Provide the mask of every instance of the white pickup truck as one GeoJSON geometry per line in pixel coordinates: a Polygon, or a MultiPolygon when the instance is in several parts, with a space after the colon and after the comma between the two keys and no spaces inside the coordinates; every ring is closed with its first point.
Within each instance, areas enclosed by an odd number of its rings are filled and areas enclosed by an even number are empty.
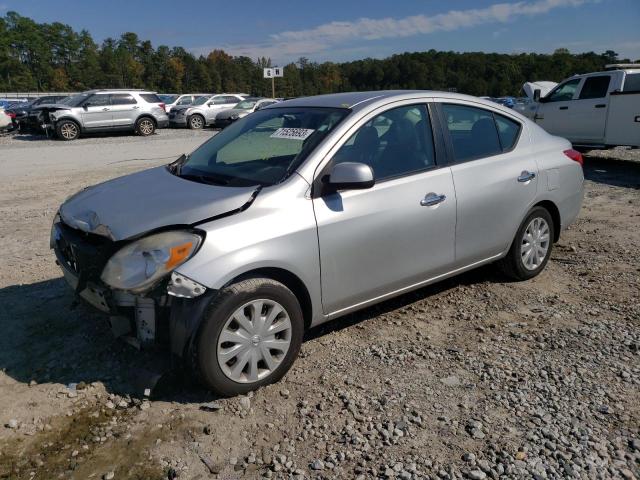
{"type": "Polygon", "coordinates": [[[559,84],[543,97],[539,88],[533,91],[534,102],[529,111],[534,121],[551,134],[567,138],[576,147],[585,147],[604,148],[616,146],[627,146],[640,147],[640,64],[607,65],[605,71],[572,76],[559,84]]]}

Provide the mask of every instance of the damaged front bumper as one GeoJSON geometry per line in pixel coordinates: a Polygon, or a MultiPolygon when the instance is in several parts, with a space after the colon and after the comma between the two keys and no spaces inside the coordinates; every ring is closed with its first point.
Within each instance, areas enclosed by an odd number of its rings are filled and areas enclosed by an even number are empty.
{"type": "Polygon", "coordinates": [[[57,264],[61,267],[65,280],[80,298],[95,308],[108,315],[112,333],[137,348],[161,347],[170,348],[171,352],[179,356],[184,355],[208,305],[217,292],[175,272],[146,292],[138,294],[112,289],[99,279],[107,260],[121,247],[123,242],[116,242],[106,237],[73,229],[56,218],[52,227],[50,246],[55,252],[57,264]]]}

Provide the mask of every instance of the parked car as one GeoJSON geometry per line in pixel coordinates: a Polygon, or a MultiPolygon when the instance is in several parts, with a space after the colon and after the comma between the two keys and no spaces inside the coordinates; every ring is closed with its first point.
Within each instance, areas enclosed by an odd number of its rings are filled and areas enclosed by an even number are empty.
{"type": "Polygon", "coordinates": [[[535,122],[552,134],[567,138],[578,148],[606,148],[618,145],[640,147],[640,64],[624,64],[620,65],[608,65],[606,71],[573,76],[553,88],[546,96],[542,96],[541,88],[534,89],[533,97],[534,103],[530,109],[535,122]]]}
{"type": "Polygon", "coordinates": [[[508,275],[521,281],[537,276],[545,267],[561,231],[577,218],[583,197],[582,158],[565,139],[552,136],[513,110],[474,97],[446,92],[379,91],[307,97],[271,105],[235,122],[192,152],[167,165],[128,175],[81,191],[62,204],[52,226],[51,245],[67,281],[79,296],[109,315],[113,332],[141,345],[164,341],[172,353],[188,360],[209,388],[222,395],[241,394],[282,378],[296,358],[306,329],[400,294],[489,263],[498,262],[508,275]]]}
{"type": "Polygon", "coordinates": [[[52,95],[53,96],[45,96],[34,99],[28,102],[24,102],[8,107],[7,111],[15,114],[14,121],[19,129],[26,129],[28,125],[27,122],[28,115],[32,110],[34,108],[40,105],[47,104],[54,104],[63,100],[68,97],[61,95],[56,96],[52,95]]]}
{"type": "Polygon", "coordinates": [[[13,120],[11,116],[1,107],[0,108],[0,131],[4,131],[12,128],[13,120]]]}
{"type": "Polygon", "coordinates": [[[170,126],[181,127],[187,126],[192,129],[200,129],[206,126],[214,123],[216,115],[222,110],[231,108],[249,95],[241,94],[216,94],[198,98],[190,106],[174,107],[169,114],[170,126]]]}
{"type": "Polygon", "coordinates": [[[67,98],[56,104],[46,104],[33,108],[28,117],[28,123],[33,126],[53,130],[61,140],[75,140],[82,134],[93,132],[118,131],[133,131],[139,135],[146,136],[153,134],[157,128],[165,128],[168,124],[168,118],[161,100],[153,91],[139,90],[104,89],[106,90],[91,90],[67,98]]]}
{"type": "Polygon", "coordinates": [[[212,94],[187,94],[179,95],[161,94],[159,96],[165,104],[165,109],[168,114],[175,107],[183,107],[191,104],[197,99],[204,96],[209,96],[212,94]]]}
{"type": "Polygon", "coordinates": [[[217,114],[213,122],[213,126],[220,128],[223,128],[253,112],[261,109],[273,104],[278,103],[278,100],[270,98],[254,97],[247,97],[230,109],[224,110],[217,114]]]}

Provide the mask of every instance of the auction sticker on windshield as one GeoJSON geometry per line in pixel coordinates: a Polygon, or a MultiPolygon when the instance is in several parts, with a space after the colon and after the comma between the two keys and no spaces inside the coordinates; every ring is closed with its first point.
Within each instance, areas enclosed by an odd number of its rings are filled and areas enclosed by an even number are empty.
{"type": "Polygon", "coordinates": [[[279,128],[269,137],[274,138],[278,138],[289,139],[304,140],[310,136],[315,130],[314,129],[296,128],[279,128]]]}

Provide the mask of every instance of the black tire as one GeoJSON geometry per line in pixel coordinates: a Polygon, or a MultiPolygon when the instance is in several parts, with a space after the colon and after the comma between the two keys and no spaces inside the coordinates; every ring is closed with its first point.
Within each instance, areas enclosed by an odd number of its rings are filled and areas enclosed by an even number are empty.
{"type": "Polygon", "coordinates": [[[537,206],[532,209],[523,221],[518,230],[506,257],[499,262],[502,271],[509,277],[516,280],[528,280],[538,275],[545,267],[551,255],[553,247],[554,231],[554,225],[553,220],[549,212],[543,207],[537,206]],[[522,256],[522,247],[526,230],[529,225],[536,218],[544,220],[547,225],[549,230],[548,234],[549,238],[546,254],[542,261],[532,269],[528,269],[525,265],[522,256]]]}
{"type": "Polygon", "coordinates": [[[282,283],[266,278],[250,278],[231,285],[223,289],[214,299],[205,312],[203,320],[193,344],[192,354],[193,366],[201,382],[215,393],[225,397],[243,394],[280,380],[290,368],[298,355],[304,334],[304,322],[301,307],[295,295],[282,283]],[[237,309],[255,299],[272,300],[280,304],[286,311],[291,322],[291,335],[289,349],[280,363],[268,376],[252,383],[242,383],[234,381],[224,373],[218,361],[217,350],[218,341],[226,322],[237,309]]]}
{"type": "Polygon", "coordinates": [[[71,120],[62,120],[58,122],[57,121],[55,129],[57,138],[64,141],[69,141],[76,140],[80,135],[80,129],[79,125],[75,122],[71,120]]]}
{"type": "Polygon", "coordinates": [[[195,115],[190,116],[188,120],[187,124],[190,129],[203,129],[205,125],[205,120],[203,116],[198,114],[193,114],[195,115]]]}
{"type": "Polygon", "coordinates": [[[154,120],[149,117],[141,117],[136,121],[135,126],[135,131],[137,135],[144,136],[149,136],[155,133],[156,127],[154,120]]]}

